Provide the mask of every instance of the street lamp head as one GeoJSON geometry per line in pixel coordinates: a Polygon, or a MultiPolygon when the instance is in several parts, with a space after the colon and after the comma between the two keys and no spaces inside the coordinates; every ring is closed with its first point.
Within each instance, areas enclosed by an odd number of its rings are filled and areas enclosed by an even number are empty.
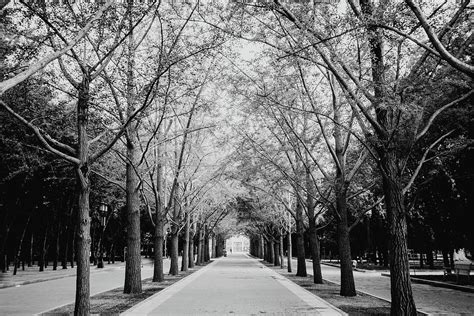
{"type": "Polygon", "coordinates": [[[107,210],[107,205],[104,203],[100,203],[99,210],[101,216],[104,216],[106,214],[107,210]]]}
{"type": "Polygon", "coordinates": [[[107,213],[107,205],[104,203],[100,203],[99,209],[99,213],[101,220],[101,225],[104,226],[105,226],[106,217],[107,213]]]}

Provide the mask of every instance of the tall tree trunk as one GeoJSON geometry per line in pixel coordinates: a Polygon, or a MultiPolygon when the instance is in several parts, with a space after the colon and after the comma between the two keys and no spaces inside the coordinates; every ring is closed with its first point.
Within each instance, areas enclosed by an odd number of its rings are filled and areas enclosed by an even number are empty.
{"type": "MultiPolygon", "coordinates": [[[[377,122],[382,126],[382,131],[377,131],[378,140],[375,146],[379,160],[379,167],[381,171],[389,226],[390,252],[391,298],[391,315],[416,315],[417,313],[413,297],[409,269],[407,245],[407,229],[406,216],[399,168],[401,164],[399,154],[395,152],[395,148],[400,148],[393,130],[398,129],[400,116],[398,110],[384,104],[391,98],[387,92],[385,76],[386,68],[384,62],[383,42],[380,29],[370,23],[367,27],[371,59],[371,64],[375,98],[372,104],[375,110],[377,122]]],[[[372,0],[360,0],[361,8],[364,18],[373,19],[383,19],[384,10],[376,10],[372,0]]]]}
{"type": "Polygon", "coordinates": [[[71,240],[70,260],[71,269],[72,268],[74,268],[74,262],[76,254],[76,242],[77,228],[78,224],[74,225],[74,228],[71,240]]]}
{"type": "Polygon", "coordinates": [[[390,263],[391,295],[391,315],[416,315],[417,313],[415,304],[413,298],[411,282],[409,271],[409,259],[407,245],[407,226],[403,194],[400,181],[391,175],[395,167],[395,161],[390,159],[382,161],[386,166],[387,173],[383,177],[383,185],[387,210],[387,216],[389,224],[390,244],[390,253],[389,257],[390,263]]]}
{"type": "Polygon", "coordinates": [[[275,260],[275,247],[274,242],[271,236],[270,239],[268,243],[268,247],[269,251],[268,250],[269,255],[268,262],[274,264],[275,260]]]}
{"type": "Polygon", "coordinates": [[[172,275],[178,275],[179,271],[179,264],[178,266],[179,254],[178,249],[179,241],[178,228],[176,224],[172,224],[171,232],[170,259],[170,267],[169,274],[172,275]]]}
{"type": "Polygon", "coordinates": [[[264,259],[266,254],[265,247],[265,243],[263,235],[260,235],[260,244],[261,254],[260,258],[263,259],[264,259]]]}
{"type": "MultiPolygon", "coordinates": [[[[194,268],[194,238],[195,232],[194,234],[195,229],[192,230],[194,231],[190,234],[189,245],[189,251],[188,253],[189,259],[188,258],[189,268],[194,268]]],[[[193,227],[195,226],[193,222],[193,227]]]]}
{"type": "Polygon", "coordinates": [[[196,261],[196,265],[201,265],[202,263],[202,247],[203,249],[202,240],[202,227],[199,227],[198,234],[198,239],[197,252],[196,261]]]}
{"type": "Polygon", "coordinates": [[[211,258],[216,258],[216,237],[213,233],[212,235],[211,244],[211,258]]]}
{"type": "Polygon", "coordinates": [[[347,185],[338,183],[335,185],[340,187],[336,189],[336,206],[339,217],[337,225],[337,236],[340,262],[341,280],[340,296],[355,296],[356,294],[354,279],[353,275],[350,242],[348,222],[347,205],[347,200],[346,195],[347,189],[347,185]]]}
{"type": "MultiPolygon", "coordinates": [[[[89,298],[90,294],[90,286],[89,282],[90,272],[90,263],[89,259],[90,247],[90,228],[89,205],[89,201],[90,185],[89,181],[84,182],[84,186],[81,185],[79,193],[78,210],[78,217],[77,221],[78,225],[78,230],[76,240],[77,240],[76,253],[77,262],[76,287],[75,308],[74,315],[88,315],[90,308],[90,302],[89,298]]],[[[82,171],[78,169],[78,173],[82,173],[82,171]]],[[[85,179],[87,176],[82,175],[85,179]]]]}
{"type": "MultiPolygon", "coordinates": [[[[155,220],[154,243],[154,265],[153,282],[162,282],[164,279],[163,254],[164,232],[164,226],[165,220],[163,212],[163,191],[164,187],[163,182],[163,171],[162,154],[162,150],[159,142],[158,144],[156,150],[156,169],[157,167],[156,185],[154,193],[155,197],[155,203],[156,207],[155,220]]],[[[160,138],[156,140],[160,142],[160,138]]]]}
{"type": "Polygon", "coordinates": [[[282,270],[284,267],[284,251],[283,242],[284,244],[283,231],[280,235],[279,244],[279,246],[280,264],[282,270]]]}
{"type": "Polygon", "coordinates": [[[296,232],[297,238],[296,243],[297,249],[296,247],[297,253],[297,271],[296,276],[300,276],[305,277],[307,276],[306,265],[305,253],[304,242],[304,232],[303,215],[303,211],[301,203],[298,198],[296,209],[296,232]]]}
{"type": "Polygon", "coordinates": [[[209,244],[209,234],[207,224],[205,228],[204,243],[204,262],[206,262],[206,263],[210,261],[209,244]]]}
{"type": "MultiPolygon", "coordinates": [[[[126,190],[127,212],[127,252],[125,268],[125,276],[124,293],[130,293],[137,294],[142,292],[141,275],[140,211],[139,180],[135,169],[138,165],[140,159],[138,151],[139,147],[138,130],[138,120],[133,120],[128,126],[126,133],[126,148],[127,152],[126,175],[126,190]]],[[[126,84],[127,117],[130,118],[134,114],[136,105],[135,98],[134,65],[135,43],[133,33],[133,23],[132,12],[133,0],[127,0],[127,10],[130,33],[128,39],[127,80],[126,84]]]]}
{"type": "Polygon", "coordinates": [[[16,275],[17,271],[18,261],[21,255],[23,241],[28,227],[29,221],[30,223],[31,213],[28,217],[27,221],[23,230],[21,237],[20,237],[17,249],[14,260],[14,268],[13,275],[16,275]]]}
{"type": "Polygon", "coordinates": [[[311,252],[312,260],[313,282],[316,284],[323,284],[323,283],[320,260],[320,252],[316,226],[314,222],[310,221],[309,228],[309,240],[311,252]]]}
{"type": "Polygon", "coordinates": [[[4,220],[5,224],[4,228],[4,232],[1,234],[2,238],[0,250],[0,261],[1,269],[2,273],[6,273],[8,265],[7,264],[7,258],[6,247],[8,239],[9,231],[10,233],[11,222],[8,221],[8,215],[6,215],[4,220]]]}
{"type": "Polygon", "coordinates": [[[47,236],[48,230],[48,226],[46,226],[45,229],[45,231],[43,239],[41,243],[41,248],[39,260],[38,266],[39,264],[39,270],[40,272],[44,271],[44,270],[47,265],[45,261],[46,257],[47,236]]]}
{"type": "Polygon", "coordinates": [[[90,275],[90,257],[89,259],[91,238],[90,233],[89,199],[90,191],[90,178],[89,180],[90,171],[88,161],[89,143],[87,134],[89,97],[90,77],[90,73],[84,73],[82,81],[78,90],[77,118],[78,134],[78,158],[80,163],[77,167],[76,171],[78,187],[78,208],[76,224],[77,231],[76,260],[77,258],[76,288],[75,307],[74,312],[75,316],[89,315],[90,307],[90,285],[89,281],[90,275]]]}
{"type": "Polygon", "coordinates": [[[185,212],[185,219],[184,238],[183,249],[182,260],[181,271],[187,271],[188,269],[189,264],[188,262],[189,258],[188,251],[189,253],[189,248],[190,228],[190,216],[189,212],[185,212]]]}
{"type": "Polygon", "coordinates": [[[28,254],[28,267],[32,267],[33,263],[33,261],[34,237],[33,231],[32,230],[30,237],[29,249],[28,254]]]}
{"type": "Polygon", "coordinates": [[[287,238],[287,249],[288,247],[287,254],[287,271],[291,273],[292,271],[292,244],[291,231],[290,229],[287,238]]]}
{"type": "Polygon", "coordinates": [[[127,158],[126,173],[127,219],[127,255],[125,259],[125,276],[124,293],[132,293],[137,294],[142,292],[141,275],[141,261],[140,228],[139,190],[139,186],[138,174],[137,176],[134,166],[137,166],[139,158],[138,156],[137,145],[138,141],[136,138],[134,130],[129,129],[129,141],[127,141],[127,158]]]}
{"type": "Polygon", "coordinates": [[[164,230],[164,220],[161,213],[157,211],[155,219],[155,227],[154,250],[154,265],[153,282],[161,282],[164,280],[163,263],[163,252],[164,230]]]}
{"type": "Polygon", "coordinates": [[[66,225],[65,230],[63,234],[62,241],[62,247],[61,263],[62,269],[67,269],[67,261],[68,249],[69,229],[69,225],[66,225]]]}
{"type": "Polygon", "coordinates": [[[323,284],[320,262],[320,257],[319,244],[317,236],[316,221],[314,195],[314,186],[313,181],[311,177],[311,172],[309,168],[309,160],[306,156],[306,160],[305,176],[307,192],[306,200],[307,212],[309,224],[309,239],[310,249],[312,261],[313,279],[314,283],[319,284],[323,284]]]}
{"type": "Polygon", "coordinates": [[[56,233],[54,254],[53,261],[53,270],[57,270],[58,263],[59,259],[60,233],[60,222],[59,218],[57,218],[58,224],[57,223],[56,233]]]}
{"type": "Polygon", "coordinates": [[[273,244],[274,252],[274,258],[273,262],[274,266],[279,266],[281,264],[280,259],[280,244],[278,242],[274,242],[273,244]]]}

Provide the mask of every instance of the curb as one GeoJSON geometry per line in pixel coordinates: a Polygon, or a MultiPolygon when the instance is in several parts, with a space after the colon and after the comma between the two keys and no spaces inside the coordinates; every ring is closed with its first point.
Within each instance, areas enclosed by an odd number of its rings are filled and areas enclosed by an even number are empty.
{"type": "MultiPolygon", "coordinates": [[[[438,287],[451,289],[470,293],[474,293],[474,287],[470,287],[454,284],[447,283],[438,281],[428,280],[416,277],[417,276],[411,276],[411,281],[414,283],[424,284],[433,286],[438,287]]],[[[382,273],[381,275],[386,277],[390,277],[390,274],[386,273],[382,273]]]]}

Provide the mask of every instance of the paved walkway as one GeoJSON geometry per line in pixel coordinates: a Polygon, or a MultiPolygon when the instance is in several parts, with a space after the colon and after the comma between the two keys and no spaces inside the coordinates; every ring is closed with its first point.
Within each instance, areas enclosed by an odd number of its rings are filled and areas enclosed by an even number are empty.
{"type": "Polygon", "coordinates": [[[253,259],[243,254],[235,254],[219,259],[184,279],[158,293],[127,311],[122,315],[244,315],[270,314],[285,315],[344,315],[344,313],[320,298],[312,294],[253,259]]]}
{"type": "MultiPolygon", "coordinates": [[[[412,288],[417,309],[428,314],[441,315],[474,315],[474,293],[465,292],[422,284],[412,283],[412,288]]],[[[380,271],[372,271],[362,272],[354,271],[354,277],[357,290],[391,301],[390,286],[390,277],[382,276],[380,271]]],[[[340,284],[340,268],[326,265],[321,265],[324,280],[325,279],[340,284]]],[[[309,260],[307,263],[307,272],[312,274],[312,264],[309,260]]],[[[296,260],[293,260],[293,268],[296,272],[296,260]]]]}
{"type": "MultiPolygon", "coordinates": [[[[0,289],[0,315],[30,315],[37,314],[68,304],[73,303],[75,298],[75,286],[76,276],[66,275],[61,278],[35,283],[0,289]]],[[[98,269],[91,266],[91,279],[90,286],[91,295],[93,295],[119,287],[123,286],[125,273],[124,264],[108,266],[106,264],[104,269],[98,269]]],[[[142,279],[149,278],[153,276],[153,266],[150,259],[143,260],[142,279]]],[[[164,260],[164,271],[166,272],[169,268],[169,260],[164,260]]],[[[19,274],[23,271],[18,271],[19,274]]]]}

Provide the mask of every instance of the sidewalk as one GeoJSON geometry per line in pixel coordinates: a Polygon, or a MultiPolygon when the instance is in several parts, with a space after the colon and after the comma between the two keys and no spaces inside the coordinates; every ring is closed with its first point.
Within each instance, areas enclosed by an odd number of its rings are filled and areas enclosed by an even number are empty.
{"type": "MultiPolygon", "coordinates": [[[[45,281],[44,279],[46,275],[36,276],[31,279],[36,283],[20,285],[0,289],[0,315],[29,315],[38,314],[68,304],[73,303],[75,299],[75,281],[76,283],[75,271],[71,269],[59,271],[49,271],[49,268],[46,274],[52,278],[45,281]]],[[[90,290],[91,296],[96,294],[123,286],[125,271],[124,263],[119,262],[115,265],[109,265],[105,264],[105,268],[99,270],[95,267],[91,267],[90,283],[90,290]]],[[[141,275],[142,279],[150,278],[153,274],[153,266],[150,259],[143,259],[143,266],[141,270],[141,275]]],[[[169,268],[169,260],[164,260],[164,269],[165,273],[169,268]]],[[[22,279],[21,281],[15,280],[15,282],[29,282],[32,280],[25,280],[26,274],[22,277],[18,274],[22,279]]]]}
{"type": "MultiPolygon", "coordinates": [[[[428,314],[441,315],[470,315],[474,314],[474,293],[469,293],[451,289],[436,287],[424,284],[412,283],[412,288],[415,301],[418,310],[428,314]]],[[[364,272],[354,271],[355,286],[357,290],[388,301],[391,301],[390,284],[390,277],[382,276],[380,271],[373,271],[365,270],[364,272]]],[[[340,284],[340,271],[338,267],[330,266],[323,264],[321,265],[323,278],[328,281],[340,284]]],[[[312,262],[307,260],[307,273],[312,274],[312,262]]],[[[296,272],[296,258],[292,262],[294,271],[296,272]]]]}
{"type": "MultiPolygon", "coordinates": [[[[13,275],[13,271],[12,267],[7,273],[0,273],[0,289],[47,281],[68,277],[75,276],[77,269],[77,265],[72,269],[69,264],[68,269],[62,269],[62,267],[58,266],[57,270],[53,270],[51,264],[44,271],[40,272],[38,266],[29,267],[25,267],[25,271],[18,268],[17,275],[13,275]]],[[[104,268],[100,269],[91,265],[90,270],[91,274],[104,271],[111,269],[124,269],[125,263],[118,261],[113,264],[104,263],[104,268]]],[[[151,259],[142,258],[142,264],[151,264],[151,259]]]]}
{"type": "Polygon", "coordinates": [[[257,259],[250,258],[243,254],[235,253],[217,260],[186,278],[167,288],[128,310],[121,315],[221,315],[233,314],[242,315],[260,314],[297,315],[347,315],[333,306],[260,263],[257,259]]]}

